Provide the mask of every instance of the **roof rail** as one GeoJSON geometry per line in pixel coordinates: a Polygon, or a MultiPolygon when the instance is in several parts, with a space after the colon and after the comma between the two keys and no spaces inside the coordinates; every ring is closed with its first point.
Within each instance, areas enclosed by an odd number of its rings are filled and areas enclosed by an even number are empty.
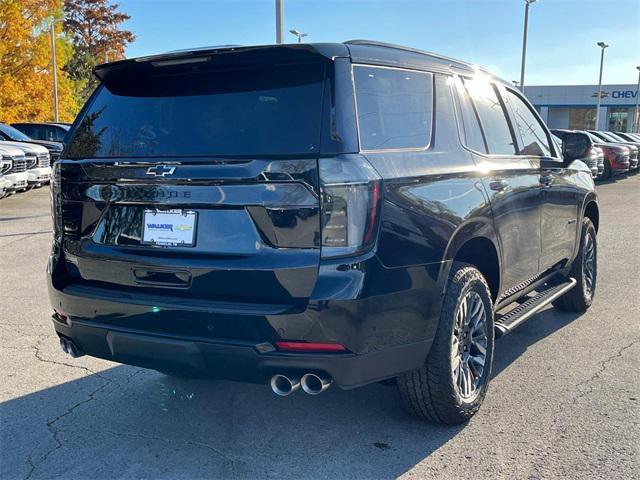
{"type": "Polygon", "coordinates": [[[366,45],[390,48],[395,49],[416,53],[422,54],[443,60],[466,66],[473,66],[469,62],[461,61],[463,60],[456,59],[432,52],[405,46],[370,40],[357,39],[355,40],[350,40],[343,42],[344,44],[361,45],[366,45]]]}

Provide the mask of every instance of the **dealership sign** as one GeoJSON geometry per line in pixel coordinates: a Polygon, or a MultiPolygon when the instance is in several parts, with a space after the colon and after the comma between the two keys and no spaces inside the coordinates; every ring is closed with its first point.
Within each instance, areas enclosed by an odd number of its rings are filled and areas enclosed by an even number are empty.
{"type": "MultiPolygon", "coordinates": [[[[638,91],[628,90],[615,90],[610,93],[605,91],[601,91],[600,98],[605,98],[609,97],[616,99],[620,99],[624,98],[635,99],[638,91]]],[[[598,92],[594,92],[591,97],[598,97],[598,92]]]]}
{"type": "Polygon", "coordinates": [[[637,92],[638,91],[626,90],[613,90],[611,94],[612,99],[613,98],[636,98],[637,92]]]}

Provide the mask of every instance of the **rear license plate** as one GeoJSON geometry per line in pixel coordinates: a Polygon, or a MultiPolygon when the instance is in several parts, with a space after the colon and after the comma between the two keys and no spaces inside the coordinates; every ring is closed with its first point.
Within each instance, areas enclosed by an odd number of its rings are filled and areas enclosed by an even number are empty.
{"type": "Polygon", "coordinates": [[[193,211],[176,209],[172,210],[155,210],[148,209],[144,210],[142,244],[168,246],[191,247],[195,246],[195,234],[197,223],[197,213],[193,211]]]}

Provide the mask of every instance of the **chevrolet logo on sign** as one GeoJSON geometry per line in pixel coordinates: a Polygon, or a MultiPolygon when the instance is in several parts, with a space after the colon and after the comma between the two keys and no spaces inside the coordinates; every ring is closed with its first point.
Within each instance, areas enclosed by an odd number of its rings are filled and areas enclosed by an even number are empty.
{"type": "Polygon", "coordinates": [[[179,226],[175,226],[175,229],[179,231],[187,231],[192,229],[192,227],[188,225],[177,225],[179,226]]]}
{"type": "Polygon", "coordinates": [[[163,177],[167,175],[172,175],[175,171],[177,167],[171,167],[164,165],[158,165],[160,166],[155,166],[147,168],[146,174],[149,175],[159,176],[163,177]]]}

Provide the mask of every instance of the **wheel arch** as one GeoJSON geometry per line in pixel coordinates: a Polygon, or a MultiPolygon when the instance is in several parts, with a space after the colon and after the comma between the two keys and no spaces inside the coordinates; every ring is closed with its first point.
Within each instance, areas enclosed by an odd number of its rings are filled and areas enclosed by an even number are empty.
{"type": "Polygon", "coordinates": [[[501,290],[502,272],[502,265],[499,244],[491,222],[483,221],[463,225],[457,229],[448,245],[445,256],[445,263],[448,267],[443,274],[448,278],[451,265],[453,261],[468,263],[475,266],[483,275],[487,281],[494,303],[498,297],[501,290]]]}
{"type": "Polygon", "coordinates": [[[600,218],[599,205],[595,194],[586,196],[582,211],[582,216],[590,219],[594,226],[597,233],[599,230],[599,224],[600,218]]]}

